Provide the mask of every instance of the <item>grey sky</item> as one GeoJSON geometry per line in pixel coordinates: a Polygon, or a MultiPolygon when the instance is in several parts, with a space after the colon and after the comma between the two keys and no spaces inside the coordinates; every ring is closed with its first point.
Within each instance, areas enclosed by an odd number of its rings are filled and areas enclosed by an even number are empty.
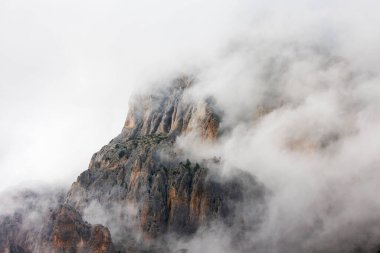
{"type": "MultiPolygon", "coordinates": [[[[270,252],[284,252],[283,243],[289,243],[289,252],[295,252],[292,247],[344,244],[330,241],[333,235],[341,234],[343,242],[354,242],[356,228],[366,228],[375,221],[376,226],[368,231],[379,239],[380,202],[378,197],[380,176],[380,138],[380,65],[379,0],[219,0],[105,1],[1,0],[0,5],[0,191],[6,187],[32,181],[70,184],[80,172],[86,169],[91,156],[120,131],[128,110],[128,98],[132,92],[147,88],[150,82],[159,83],[178,73],[194,71],[199,79],[188,94],[196,98],[212,95],[223,114],[222,128],[230,130],[215,144],[209,146],[190,135],[179,138],[178,144],[192,160],[218,156],[223,158],[221,169],[227,174],[238,167],[253,174],[270,189],[273,195],[269,202],[267,216],[258,234],[251,235],[252,245],[278,247],[270,252]],[[309,241],[302,240],[312,221],[325,223],[309,241]],[[266,111],[259,120],[255,117],[261,105],[266,111]]],[[[221,252],[219,242],[224,240],[223,232],[220,239],[200,236],[195,242],[197,247],[208,247],[208,252],[221,252]]]]}
{"type": "MultiPolygon", "coordinates": [[[[0,189],[26,181],[67,182],[73,181],[78,174],[87,168],[90,157],[120,131],[128,110],[128,99],[132,91],[141,89],[147,82],[164,80],[167,75],[186,70],[194,66],[203,69],[212,65],[211,70],[204,76],[204,80],[212,83],[211,92],[220,95],[237,80],[247,84],[252,80],[243,75],[255,72],[249,62],[222,58],[235,46],[250,41],[260,43],[260,37],[265,38],[265,43],[258,44],[263,51],[269,50],[284,39],[301,36],[304,41],[323,40],[326,45],[346,40],[351,42],[337,46],[337,54],[343,54],[354,59],[353,63],[369,69],[379,65],[375,49],[380,41],[375,24],[379,21],[376,13],[379,4],[375,1],[335,1],[297,0],[287,1],[211,0],[206,2],[198,0],[182,1],[169,0],[157,1],[150,0],[132,1],[117,0],[101,1],[1,0],[0,8],[0,189]],[[247,64],[242,73],[238,64],[247,64]],[[219,75],[222,71],[229,75],[219,75]]],[[[232,110],[251,105],[249,98],[237,100],[227,91],[226,108],[232,110]]],[[[249,94],[255,86],[241,85],[240,95],[249,94]]]]}
{"type": "Polygon", "coordinates": [[[82,171],[86,169],[91,155],[99,149],[120,131],[128,108],[128,99],[133,88],[138,89],[143,83],[156,78],[162,73],[176,71],[185,58],[191,60],[195,52],[203,52],[202,55],[212,54],[216,44],[236,26],[232,25],[242,8],[244,1],[211,1],[205,5],[202,1],[123,1],[119,0],[99,1],[2,0],[0,6],[0,189],[27,181],[62,182],[71,182],[82,171]]]}

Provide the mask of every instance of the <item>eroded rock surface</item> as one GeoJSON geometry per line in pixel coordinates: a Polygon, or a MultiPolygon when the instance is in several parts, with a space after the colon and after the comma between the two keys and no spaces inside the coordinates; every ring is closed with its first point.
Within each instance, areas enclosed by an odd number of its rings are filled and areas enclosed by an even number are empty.
{"type": "Polygon", "coordinates": [[[115,252],[168,252],[173,251],[165,243],[168,237],[184,238],[195,233],[199,227],[208,225],[215,222],[222,222],[226,227],[245,222],[237,205],[247,199],[260,202],[264,193],[264,188],[256,182],[252,176],[241,173],[227,179],[208,169],[210,165],[217,168],[219,160],[213,159],[198,163],[190,161],[177,149],[175,144],[178,136],[192,132],[205,141],[214,141],[219,135],[220,118],[211,99],[196,103],[185,97],[185,90],[193,84],[191,78],[183,77],[174,81],[173,84],[163,89],[156,90],[154,94],[136,96],[132,101],[125,125],[121,133],[92,157],[88,170],[84,171],[73,184],[62,204],[47,217],[41,233],[39,248],[24,247],[18,241],[27,241],[22,233],[17,232],[8,239],[0,241],[0,246],[14,252],[42,252],[47,249],[51,252],[92,252],[96,253],[115,252]],[[99,223],[103,225],[91,225],[84,220],[99,223]],[[14,250],[10,247],[20,247],[14,250]]]}
{"type": "Polygon", "coordinates": [[[195,103],[190,97],[184,97],[184,91],[192,85],[192,79],[188,77],[182,77],[175,80],[173,84],[163,89],[159,89],[150,94],[136,96],[131,99],[130,108],[123,130],[122,135],[126,139],[141,136],[145,136],[151,134],[164,134],[168,136],[176,136],[187,133],[191,131],[198,131],[204,139],[212,139],[217,137],[220,120],[220,116],[215,111],[215,107],[211,98],[207,100],[195,103]]]}
{"type": "Polygon", "coordinates": [[[191,235],[201,226],[219,220],[226,224],[233,222],[236,203],[243,200],[245,192],[259,199],[263,196],[263,189],[250,175],[244,175],[248,180],[243,181],[240,176],[226,180],[221,177],[209,177],[208,163],[218,163],[217,159],[200,164],[189,161],[176,149],[175,144],[177,136],[196,130],[200,137],[206,141],[211,141],[217,137],[220,117],[216,114],[210,101],[205,101],[197,105],[184,98],[184,92],[189,85],[188,79],[179,79],[171,86],[157,94],[136,98],[132,104],[122,133],[93,156],[88,170],[82,173],[69,191],[66,203],[81,211],[85,211],[94,199],[105,209],[112,208],[116,202],[123,206],[133,206],[136,210],[136,215],[129,219],[133,226],[133,231],[125,231],[122,238],[132,238],[129,242],[134,248],[139,247],[146,248],[150,245],[154,245],[169,233],[181,236],[191,235]],[[132,235],[137,232],[141,238],[132,235]]]}
{"type": "Polygon", "coordinates": [[[82,253],[86,252],[101,253],[111,253],[115,252],[113,246],[110,233],[108,229],[101,225],[91,225],[83,220],[80,214],[73,207],[66,205],[62,205],[53,212],[45,229],[44,234],[47,237],[42,242],[42,248],[46,249],[50,249],[51,252],[59,253],[74,252],[82,253]]]}

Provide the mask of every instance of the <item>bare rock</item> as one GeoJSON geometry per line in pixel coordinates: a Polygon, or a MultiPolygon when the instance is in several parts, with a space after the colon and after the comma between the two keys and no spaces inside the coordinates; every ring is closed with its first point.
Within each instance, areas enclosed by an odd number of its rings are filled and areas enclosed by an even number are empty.
{"type": "MultiPolygon", "coordinates": [[[[132,245],[136,248],[148,250],[158,247],[154,252],[160,252],[160,243],[167,234],[185,237],[194,234],[200,226],[206,226],[217,220],[230,226],[237,217],[236,205],[244,200],[245,196],[249,194],[252,199],[258,202],[264,197],[264,187],[257,183],[254,178],[246,173],[227,179],[213,175],[211,178],[209,169],[203,165],[189,161],[179,153],[175,146],[176,138],[191,131],[196,131],[205,141],[212,140],[218,137],[220,118],[215,112],[213,103],[211,99],[196,105],[184,97],[185,90],[191,85],[188,79],[177,79],[173,85],[155,93],[134,99],[124,127],[122,133],[93,156],[88,169],[79,176],[77,181],[73,184],[67,196],[66,203],[74,207],[81,212],[86,211],[94,200],[101,204],[102,208],[109,210],[117,203],[122,206],[133,206],[137,209],[135,216],[129,218],[129,222],[134,224],[133,229],[122,229],[128,224],[118,224],[117,231],[123,230],[122,238],[132,238],[127,244],[132,245]]],[[[126,251],[125,240],[118,240],[114,244],[126,251]]]]}
{"type": "MultiPolygon", "coordinates": [[[[227,226],[239,225],[244,220],[238,207],[240,203],[248,199],[258,203],[263,199],[264,189],[253,177],[243,172],[227,179],[210,170],[207,165],[189,161],[177,148],[175,144],[178,136],[194,133],[204,141],[212,141],[219,137],[220,116],[215,107],[215,103],[210,99],[196,103],[186,96],[186,90],[194,83],[191,78],[181,77],[165,88],[155,90],[153,94],[140,95],[133,98],[127,118],[121,134],[93,155],[88,170],[84,171],[73,184],[62,204],[42,213],[43,220],[40,225],[31,229],[25,229],[22,224],[23,216],[16,215],[0,220],[0,253],[7,252],[99,253],[127,252],[132,253],[154,252],[159,253],[173,251],[165,243],[168,236],[182,238],[193,235],[201,227],[206,227],[214,222],[220,222],[227,226]],[[92,220],[103,225],[91,225],[85,219],[92,220]],[[91,212],[95,217],[87,215],[91,212]]],[[[219,159],[211,161],[217,167],[219,159]]]]}
{"type": "Polygon", "coordinates": [[[67,253],[72,252],[85,253],[113,253],[114,251],[110,233],[108,229],[101,225],[95,225],[93,226],[83,220],[80,214],[73,208],[67,205],[63,205],[53,212],[50,218],[49,223],[45,229],[46,237],[47,241],[42,241],[42,247],[48,249],[52,252],[57,253],[67,253]]]}

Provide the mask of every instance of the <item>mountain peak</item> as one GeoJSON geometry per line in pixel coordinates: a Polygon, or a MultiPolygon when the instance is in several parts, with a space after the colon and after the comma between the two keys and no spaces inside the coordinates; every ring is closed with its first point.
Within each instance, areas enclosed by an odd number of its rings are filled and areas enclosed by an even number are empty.
{"type": "MultiPolygon", "coordinates": [[[[242,220],[251,219],[243,215],[239,207],[245,199],[253,200],[250,208],[258,212],[266,190],[248,172],[226,178],[208,168],[209,164],[204,164],[189,160],[176,144],[176,137],[194,132],[203,140],[215,140],[218,135],[220,118],[215,112],[215,104],[211,98],[196,102],[185,92],[194,84],[194,80],[188,77],[176,78],[169,86],[155,89],[149,93],[133,97],[131,103],[127,119],[121,134],[93,155],[88,169],[81,173],[59,205],[45,211],[47,217],[41,229],[25,229],[20,226],[10,226],[6,224],[20,224],[18,216],[4,225],[0,224],[0,252],[24,252],[31,253],[35,247],[41,248],[43,252],[63,253],[70,252],[109,253],[175,252],[176,246],[166,242],[169,237],[186,239],[194,235],[200,227],[207,227],[216,222],[228,227],[237,226],[237,231],[243,232],[240,227],[242,220]],[[19,241],[19,235],[34,236],[38,240],[31,242],[19,241]],[[11,251],[14,247],[24,249],[21,251],[11,251]]],[[[219,166],[219,160],[215,160],[215,166],[219,166]]]]}
{"type": "Polygon", "coordinates": [[[194,83],[194,79],[188,76],[183,76],[174,80],[171,85],[161,88],[159,88],[145,94],[132,97],[127,118],[125,122],[122,134],[127,138],[131,138],[149,134],[164,134],[173,137],[195,131],[204,139],[215,139],[218,135],[220,117],[215,112],[215,106],[210,99],[196,102],[189,97],[186,92],[194,83]]]}

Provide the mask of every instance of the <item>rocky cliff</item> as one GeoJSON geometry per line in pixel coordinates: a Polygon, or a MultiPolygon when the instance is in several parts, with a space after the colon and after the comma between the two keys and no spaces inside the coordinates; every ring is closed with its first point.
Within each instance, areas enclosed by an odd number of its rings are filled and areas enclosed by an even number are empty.
{"type": "Polygon", "coordinates": [[[193,84],[189,77],[180,77],[164,88],[156,89],[150,94],[136,96],[131,100],[130,109],[122,133],[92,156],[89,168],[80,175],[67,194],[49,213],[38,231],[32,228],[24,229],[22,225],[22,217],[15,216],[4,218],[0,227],[0,252],[170,252],[174,250],[166,242],[171,238],[185,238],[191,236],[201,227],[206,227],[213,223],[221,223],[225,226],[241,225],[245,219],[239,211],[239,203],[248,200],[254,203],[261,203],[265,190],[252,176],[241,172],[227,179],[208,168],[218,166],[219,159],[215,158],[199,162],[191,161],[176,146],[177,137],[193,132],[204,141],[213,141],[218,138],[221,118],[216,109],[211,98],[197,103],[186,97],[186,90],[193,84]],[[90,225],[86,219],[101,223],[103,225],[90,225]],[[31,236],[36,239],[28,241],[31,236]]]}

